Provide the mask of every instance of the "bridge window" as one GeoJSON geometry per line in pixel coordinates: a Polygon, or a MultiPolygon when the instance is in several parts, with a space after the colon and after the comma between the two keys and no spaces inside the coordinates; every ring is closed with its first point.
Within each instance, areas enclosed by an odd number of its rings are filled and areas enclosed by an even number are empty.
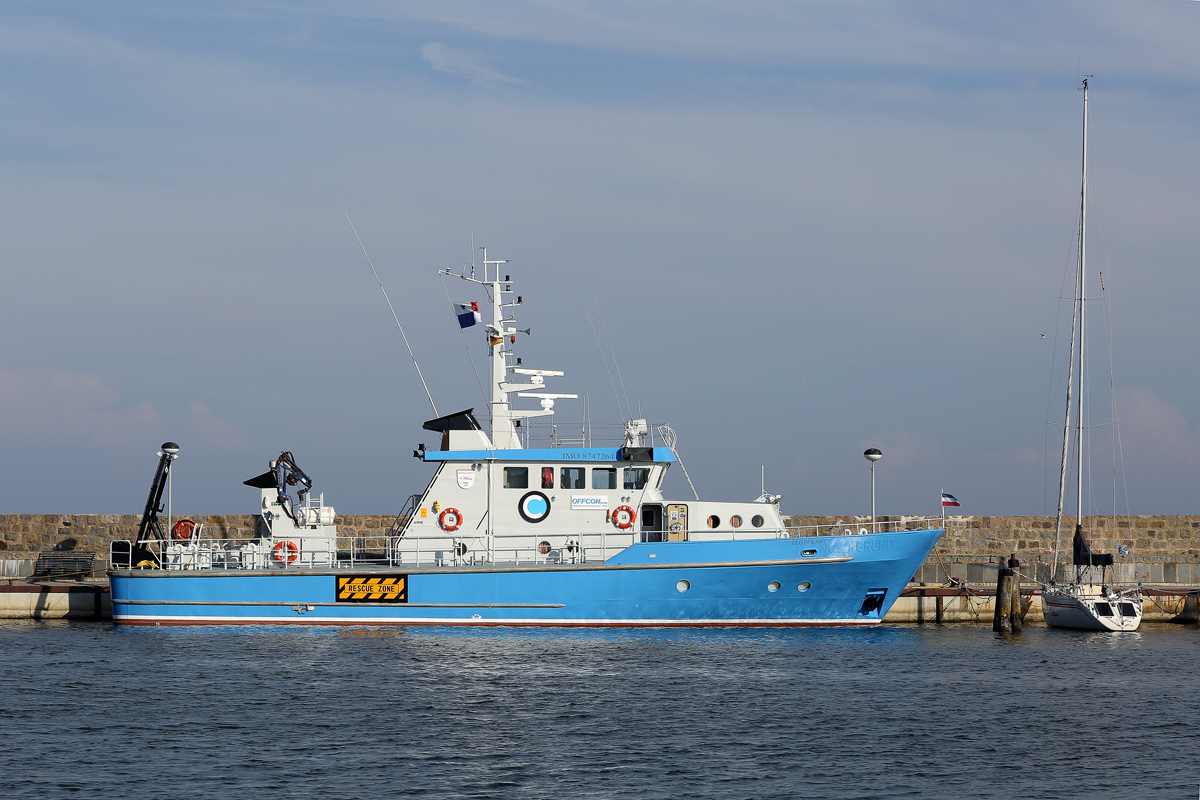
{"type": "Polygon", "coordinates": [[[629,490],[640,490],[644,489],[648,481],[650,472],[650,468],[625,468],[623,471],[623,488],[629,490]]]}
{"type": "Polygon", "coordinates": [[[594,468],[592,471],[592,489],[617,489],[617,483],[616,468],[594,468]]]}
{"type": "Polygon", "coordinates": [[[554,489],[554,467],[543,467],[541,471],[541,489],[554,489]]]}
{"type": "Polygon", "coordinates": [[[562,467],[560,472],[561,478],[560,488],[567,489],[586,489],[586,468],[582,467],[562,467]]]}
{"type": "Polygon", "coordinates": [[[505,467],[504,471],[503,484],[504,488],[517,489],[524,489],[528,488],[528,467],[505,467]]]}

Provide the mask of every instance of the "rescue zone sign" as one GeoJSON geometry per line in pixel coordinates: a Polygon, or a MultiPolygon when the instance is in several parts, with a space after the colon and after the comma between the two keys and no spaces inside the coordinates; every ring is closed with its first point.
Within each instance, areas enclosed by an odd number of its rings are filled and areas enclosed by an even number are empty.
{"type": "Polygon", "coordinates": [[[339,577],[337,579],[337,602],[366,602],[403,603],[407,602],[407,576],[380,577],[362,576],[339,577]]]}

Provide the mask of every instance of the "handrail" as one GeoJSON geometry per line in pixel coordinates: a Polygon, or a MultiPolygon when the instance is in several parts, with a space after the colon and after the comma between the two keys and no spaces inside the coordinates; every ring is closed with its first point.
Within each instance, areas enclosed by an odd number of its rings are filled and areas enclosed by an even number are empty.
{"type": "MultiPolygon", "coordinates": [[[[169,570],[309,569],[318,568],[343,569],[385,566],[458,566],[488,564],[579,564],[603,562],[633,544],[644,541],[646,532],[634,530],[620,531],[604,527],[594,531],[460,535],[443,532],[399,535],[390,531],[363,535],[307,535],[303,530],[287,536],[253,539],[208,539],[195,536],[186,541],[142,542],[140,552],[149,552],[160,567],[169,570]]],[[[690,531],[689,541],[742,541],[839,535],[862,535],[866,527],[849,528],[840,524],[831,526],[807,526],[780,528],[697,529],[690,531]]],[[[136,568],[131,558],[136,549],[130,541],[111,542],[109,563],[112,568],[136,568]]],[[[928,529],[941,518],[934,517],[882,523],[882,534],[928,529]]]]}

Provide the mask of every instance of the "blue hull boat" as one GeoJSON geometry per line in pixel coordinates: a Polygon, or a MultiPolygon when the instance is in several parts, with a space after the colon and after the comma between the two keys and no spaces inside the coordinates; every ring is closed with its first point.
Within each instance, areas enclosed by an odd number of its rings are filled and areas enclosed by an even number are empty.
{"type": "MultiPolygon", "coordinates": [[[[484,278],[457,276],[484,288],[494,308],[484,333],[491,369],[486,428],[471,409],[437,417],[421,427],[440,436],[438,447],[418,446],[413,455],[434,469],[426,490],[411,496],[390,530],[348,536],[337,530],[335,511],[308,495],[313,483],[286,451],[267,470],[244,483],[260,490],[261,526],[253,540],[215,540],[185,519],[164,531],[158,521],[163,490],[179,447],[165,443],[136,540],[113,543],[110,572],[114,620],[123,624],[504,625],[567,626],[778,626],[878,624],[942,535],[939,518],[917,518],[859,527],[792,528],[780,514],[780,496],[764,493],[752,502],[724,502],[666,498],[661,491],[665,474],[679,460],[674,430],[634,418],[615,428],[616,446],[594,447],[590,422],[576,441],[565,441],[553,423],[554,403],[578,395],[546,392],[545,380],[564,373],[526,367],[515,355],[516,311],[523,301],[484,253],[484,278]],[[540,439],[531,422],[549,417],[549,435],[540,439]],[[540,408],[517,408],[517,398],[535,398],[540,408]]],[[[477,303],[455,304],[463,328],[483,323],[477,303]]]]}
{"type": "Polygon", "coordinates": [[[115,570],[110,573],[114,620],[134,624],[485,625],[563,626],[813,626],[877,624],[941,536],[942,530],[911,531],[844,536],[794,537],[752,541],[637,543],[602,564],[357,569],[225,570],[115,570]]]}

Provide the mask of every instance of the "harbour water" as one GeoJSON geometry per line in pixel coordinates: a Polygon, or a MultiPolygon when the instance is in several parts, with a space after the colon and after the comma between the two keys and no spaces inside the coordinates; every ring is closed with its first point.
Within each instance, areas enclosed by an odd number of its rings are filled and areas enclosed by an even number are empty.
{"type": "Polygon", "coordinates": [[[983,626],[882,626],[875,629],[613,630],[287,628],[118,628],[107,622],[0,622],[0,775],[9,796],[129,798],[367,798],[413,796],[459,798],[1058,798],[1196,798],[1198,790],[1200,628],[1149,624],[1133,634],[1086,633],[1031,627],[1018,636],[999,637],[983,626]]]}

